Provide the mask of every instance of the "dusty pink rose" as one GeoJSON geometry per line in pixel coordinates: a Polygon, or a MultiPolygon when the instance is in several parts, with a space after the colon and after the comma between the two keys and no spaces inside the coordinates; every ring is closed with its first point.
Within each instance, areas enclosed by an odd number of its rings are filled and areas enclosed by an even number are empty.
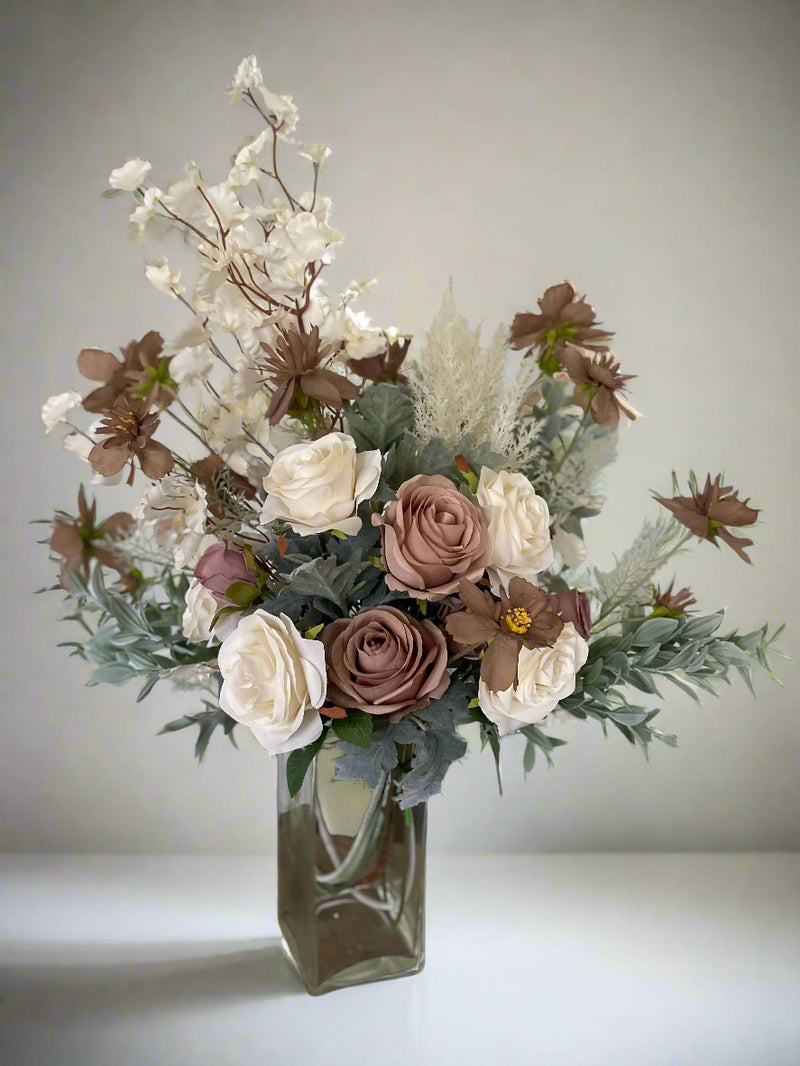
{"type": "Polygon", "coordinates": [[[200,558],[195,569],[195,575],[199,582],[219,598],[225,599],[229,586],[236,582],[254,583],[255,573],[249,568],[242,552],[230,548],[222,541],[218,541],[207,549],[200,558]]]}
{"type": "Polygon", "coordinates": [[[392,716],[394,721],[442,696],[450,681],[447,669],[448,653],[444,634],[429,620],[419,621],[390,605],[366,610],[348,620],[338,620],[326,625],[320,636],[325,646],[328,675],[327,700],[346,708],[356,708],[371,714],[392,716]]]}
{"type": "Polygon", "coordinates": [[[389,504],[382,515],[372,515],[373,524],[381,527],[383,561],[387,569],[386,583],[390,589],[407,592],[412,597],[431,600],[440,599],[456,590],[462,580],[479,581],[488,562],[488,532],[481,510],[462,495],[450,480],[442,476],[417,475],[399,486],[396,501],[389,504]]]}

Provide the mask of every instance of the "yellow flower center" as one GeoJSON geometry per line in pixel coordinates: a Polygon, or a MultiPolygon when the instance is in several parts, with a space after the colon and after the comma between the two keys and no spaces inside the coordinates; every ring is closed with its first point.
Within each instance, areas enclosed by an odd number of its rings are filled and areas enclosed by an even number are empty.
{"type": "Polygon", "coordinates": [[[509,609],[504,615],[502,619],[503,623],[510,632],[521,635],[526,633],[532,624],[532,620],[526,609],[521,607],[515,607],[509,609]]]}

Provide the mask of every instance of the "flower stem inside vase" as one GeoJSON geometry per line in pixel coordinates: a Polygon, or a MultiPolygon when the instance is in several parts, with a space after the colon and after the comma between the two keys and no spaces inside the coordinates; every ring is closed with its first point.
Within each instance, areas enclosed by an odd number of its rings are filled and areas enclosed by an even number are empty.
{"type": "Polygon", "coordinates": [[[278,789],[278,907],[284,950],[311,994],[316,995],[351,985],[417,973],[424,965],[424,894],[426,811],[425,803],[404,811],[399,808],[396,772],[382,774],[375,788],[370,789],[361,782],[336,780],[334,774],[336,748],[325,746],[308,772],[302,787],[295,797],[289,797],[285,773],[285,756],[280,757],[278,789]]]}

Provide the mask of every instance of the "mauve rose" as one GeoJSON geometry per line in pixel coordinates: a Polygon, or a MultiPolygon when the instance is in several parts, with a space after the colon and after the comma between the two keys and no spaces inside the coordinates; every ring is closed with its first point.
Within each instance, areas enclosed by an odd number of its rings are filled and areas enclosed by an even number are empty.
{"type": "Polygon", "coordinates": [[[239,581],[254,584],[255,574],[248,566],[242,552],[230,548],[222,541],[217,541],[204,552],[195,568],[195,576],[201,584],[219,598],[227,599],[227,589],[234,583],[239,581]]]}
{"type": "Polygon", "coordinates": [[[325,646],[328,676],[328,701],[346,708],[356,708],[375,715],[391,715],[394,721],[442,696],[450,681],[447,669],[448,653],[444,634],[429,620],[419,621],[390,605],[366,610],[350,619],[337,620],[325,626],[320,635],[325,646]]]}
{"type": "Polygon", "coordinates": [[[548,598],[550,607],[553,611],[561,616],[565,623],[571,622],[577,632],[584,640],[588,641],[591,633],[591,615],[590,600],[586,593],[575,589],[571,589],[555,594],[550,594],[548,598]]]}
{"type": "Polygon", "coordinates": [[[381,527],[383,561],[387,569],[386,584],[391,589],[405,592],[416,598],[435,600],[455,591],[462,580],[477,581],[483,574],[488,561],[488,536],[486,524],[480,509],[461,494],[450,480],[442,476],[417,475],[401,485],[396,494],[396,501],[389,504],[382,515],[372,515],[373,524],[381,527]]]}

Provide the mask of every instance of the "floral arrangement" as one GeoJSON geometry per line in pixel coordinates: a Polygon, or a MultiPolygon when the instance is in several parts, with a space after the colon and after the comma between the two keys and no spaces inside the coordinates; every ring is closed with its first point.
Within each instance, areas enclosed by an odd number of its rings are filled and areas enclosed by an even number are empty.
{"type": "Polygon", "coordinates": [[[412,354],[410,336],[374,326],[354,305],[371,282],[352,283],[340,296],[328,294],[323,275],[343,237],[330,223],[330,201],[317,190],[329,149],[296,140],[297,110],[291,98],[267,90],[254,56],[241,63],[228,90],[261,124],[235,153],[223,181],[211,185],[194,162],[165,190],[150,183],[150,162],[133,158],[110,174],[108,195],[131,195],[130,229],[134,237],[170,241],[188,267],[175,271],[163,256],[145,267],[148,281],[187,310],[188,326],[167,343],[152,329],[120,351],[86,347],[77,357],[78,372],[96,386],[86,396],[70,390],[48,400],[41,411],[48,432],[65,426],[64,447],[91,468],[94,487],[144,480],[133,509],[100,520],[81,486],[76,514],[57,511],[49,541],[81,640],[64,642],[96,668],[89,684],[141,681],[140,700],[162,679],[200,690],[202,708],[165,725],[164,733],[197,726],[196,754],[201,757],[216,729],[232,739],[238,722],[271,754],[286,753],[289,791],[295,793],[325,740],[339,746],[336,776],[375,783],[383,771],[395,770],[406,808],[437,793],[449,765],[467,751],[458,727],[475,722],[499,766],[500,738],[522,733],[525,771],[564,742],[545,731],[555,715],[600,722],[646,750],[651,741],[676,742],[652,725],[658,709],[636,703],[631,691],[653,697],[664,679],[696,698],[736,669],[750,687],[756,665],[774,677],[768,656],[780,631],[722,632],[723,612],[700,613],[688,588],[654,587],[654,575],[693,540],[727,545],[746,561],[752,540],[733,531],[755,524],[759,512],[716,475],[656,497],[656,511],[606,573],[588,565],[581,524],[601,512],[600,474],[615,458],[618,426],[640,417],[626,397],[629,382],[591,305],[566,280],[545,290],[535,311],[520,312],[483,347],[447,292],[424,344],[412,354]],[[307,191],[291,192],[278,158],[291,148],[309,165],[307,191]],[[504,385],[508,360],[516,362],[510,384],[504,385]]]}

